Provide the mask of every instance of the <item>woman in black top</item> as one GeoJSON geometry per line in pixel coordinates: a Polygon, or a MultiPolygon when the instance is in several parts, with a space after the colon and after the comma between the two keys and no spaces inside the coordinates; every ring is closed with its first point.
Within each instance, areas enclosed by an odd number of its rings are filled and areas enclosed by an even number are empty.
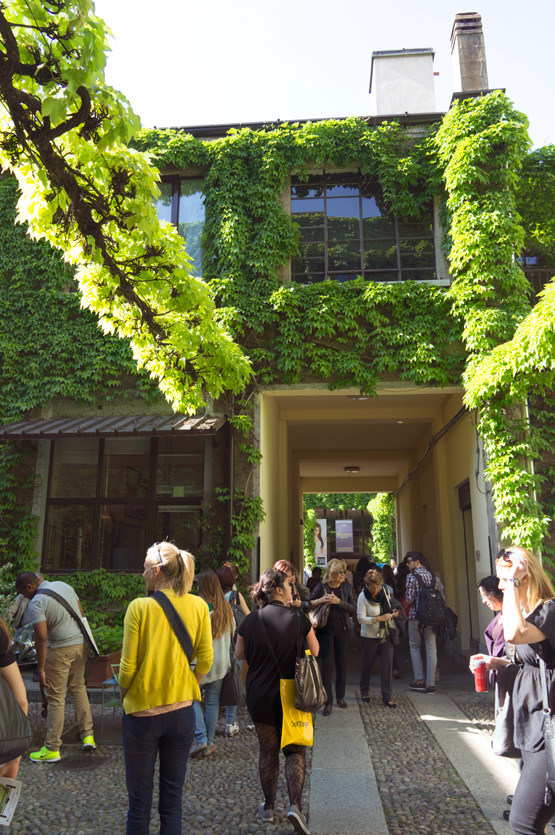
{"type": "MultiPolygon", "coordinates": [[[[25,686],[14,655],[11,649],[12,640],[8,629],[4,621],[0,617],[0,674],[6,682],[16,700],[27,716],[28,704],[25,686]]],[[[6,777],[14,779],[17,777],[20,757],[3,764],[0,762],[0,777],[6,777]]]]}
{"type": "MultiPolygon", "coordinates": [[[[555,816],[555,794],[546,791],[547,764],[543,726],[543,703],[539,659],[545,661],[550,707],[553,712],[555,704],[555,592],[537,557],[527,550],[517,547],[502,550],[495,564],[500,588],[504,592],[503,609],[503,627],[509,657],[519,666],[513,689],[514,727],[514,745],[521,750],[523,765],[511,808],[509,821],[514,835],[543,835],[545,826],[555,816]]],[[[484,656],[487,668],[495,670],[510,663],[506,658],[484,656]]]]}
{"type": "MultiPolygon", "coordinates": [[[[307,617],[291,605],[291,586],[284,573],[271,568],[263,573],[258,583],[253,587],[251,597],[262,611],[249,614],[238,629],[236,648],[237,658],[246,660],[249,666],[246,683],[246,702],[257,733],[259,744],[259,770],[264,799],[258,811],[263,821],[273,821],[279,769],[279,756],[283,715],[280,694],[280,677],[294,678],[299,632],[313,655],[317,657],[319,649],[315,634],[307,617]],[[259,617],[262,617],[268,638],[279,663],[279,671],[260,625],[259,617]]],[[[304,746],[290,745],[284,748],[286,780],[291,807],[287,816],[297,832],[307,835],[309,831],[301,809],[301,799],[306,767],[304,746]]]]}
{"type": "Polygon", "coordinates": [[[314,607],[330,604],[327,622],[324,627],[317,629],[317,638],[320,645],[320,657],[322,677],[326,693],[326,702],[322,715],[327,716],[331,715],[333,702],[332,685],[332,675],[335,662],[336,678],[335,688],[337,703],[342,709],[347,707],[344,697],[346,682],[346,659],[351,623],[349,618],[356,616],[356,605],[351,585],[345,581],[346,562],[342,560],[332,559],[327,565],[323,581],[316,586],[309,599],[314,607]]]}

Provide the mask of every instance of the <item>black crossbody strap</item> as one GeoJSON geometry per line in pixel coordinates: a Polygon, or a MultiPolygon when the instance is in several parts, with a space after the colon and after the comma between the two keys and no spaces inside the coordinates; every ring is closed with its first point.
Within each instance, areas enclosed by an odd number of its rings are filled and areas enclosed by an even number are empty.
{"type": "Polygon", "coordinates": [[[57,601],[68,613],[75,621],[83,635],[86,645],[97,655],[97,648],[91,643],[90,638],[80,616],[63,597],[56,592],[50,589],[37,589],[34,595],[45,595],[51,597],[57,601]]]}
{"type": "Polygon", "coordinates": [[[265,640],[268,646],[276,664],[280,678],[283,678],[278,660],[276,654],[272,645],[269,638],[262,614],[262,609],[259,609],[257,614],[262,633],[265,640]]]}
{"type": "Polygon", "coordinates": [[[157,591],[151,597],[160,605],[166,616],[178,640],[190,665],[192,660],[194,651],[193,644],[187,629],[181,618],[173,605],[166,595],[162,591],[157,591]]]}

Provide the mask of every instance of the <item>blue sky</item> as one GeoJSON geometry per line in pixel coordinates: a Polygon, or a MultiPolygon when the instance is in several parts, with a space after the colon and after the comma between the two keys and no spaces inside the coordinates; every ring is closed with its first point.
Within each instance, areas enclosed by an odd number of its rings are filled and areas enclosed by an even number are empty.
{"type": "Polygon", "coordinates": [[[453,88],[450,36],[455,13],[475,10],[482,15],[487,56],[490,88],[504,87],[516,106],[529,116],[531,136],[535,147],[555,141],[555,49],[552,42],[555,29],[555,0],[479,0],[471,5],[449,0],[379,0],[207,0],[96,0],[96,12],[105,19],[115,36],[107,69],[107,81],[127,95],[144,126],[179,126],[368,115],[373,112],[368,90],[372,52],[378,50],[427,47],[435,48],[436,110],[447,110],[453,88]]]}

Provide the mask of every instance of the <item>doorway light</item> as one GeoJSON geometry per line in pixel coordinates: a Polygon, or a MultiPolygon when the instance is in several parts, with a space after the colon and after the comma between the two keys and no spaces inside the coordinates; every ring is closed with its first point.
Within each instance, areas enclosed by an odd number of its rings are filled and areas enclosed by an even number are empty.
{"type": "Polygon", "coordinates": [[[349,474],[354,474],[360,472],[360,467],[356,465],[350,465],[344,467],[344,471],[349,474]]]}

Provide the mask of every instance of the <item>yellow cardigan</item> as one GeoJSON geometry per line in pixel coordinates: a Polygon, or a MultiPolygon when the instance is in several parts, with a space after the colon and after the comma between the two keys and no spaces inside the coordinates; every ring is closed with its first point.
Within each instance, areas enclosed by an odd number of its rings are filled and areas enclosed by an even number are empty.
{"type": "MultiPolygon", "coordinates": [[[[193,699],[200,700],[200,689],[195,676],[162,608],[155,600],[147,597],[134,599],[130,604],[125,615],[123,645],[119,677],[120,686],[127,689],[123,704],[126,713],[133,713],[149,708],[193,699]]],[[[196,658],[196,669],[199,674],[207,674],[212,664],[213,650],[208,604],[200,598],[190,593],[178,598],[171,589],[163,589],[182,619],[190,635],[196,658]]]]}

